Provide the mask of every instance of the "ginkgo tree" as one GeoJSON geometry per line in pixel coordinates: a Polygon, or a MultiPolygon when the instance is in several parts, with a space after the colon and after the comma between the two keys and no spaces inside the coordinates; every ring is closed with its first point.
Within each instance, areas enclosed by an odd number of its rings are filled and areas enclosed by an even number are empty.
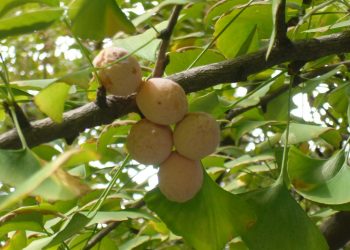
{"type": "Polygon", "coordinates": [[[0,159],[0,248],[5,249],[193,249],[206,250],[237,249],[300,250],[345,249],[350,237],[347,230],[350,225],[349,158],[349,101],[350,3],[346,0],[230,0],[214,1],[192,0],[141,1],[97,0],[1,0],[0,5],[0,159]],[[131,127],[144,118],[136,103],[136,93],[126,96],[110,95],[100,83],[99,74],[103,69],[135,57],[141,67],[143,81],[163,77],[179,84],[186,94],[189,112],[204,112],[215,118],[220,128],[220,144],[214,153],[201,159],[202,183],[194,197],[184,202],[169,201],[158,187],[158,165],[143,165],[129,155],[126,144],[131,127]],[[126,54],[105,66],[97,66],[93,61],[103,48],[121,47],[126,54]]]}

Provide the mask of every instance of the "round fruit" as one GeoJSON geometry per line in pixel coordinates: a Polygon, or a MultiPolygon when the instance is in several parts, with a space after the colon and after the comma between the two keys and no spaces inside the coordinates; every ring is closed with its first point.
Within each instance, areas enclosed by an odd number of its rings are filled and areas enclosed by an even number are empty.
{"type": "Polygon", "coordinates": [[[218,125],[216,121],[213,117],[206,113],[200,112],[194,113],[188,113],[183,120],[176,125],[174,132],[174,144],[177,151],[181,154],[191,159],[198,160],[214,152],[219,144],[220,140],[220,130],[218,125]]]}
{"type": "Polygon", "coordinates": [[[185,202],[193,198],[201,188],[203,180],[203,171],[201,165],[199,161],[191,160],[183,156],[176,152],[173,152],[168,159],[161,164],[159,170],[158,174],[159,186],[160,190],[164,195],[168,199],[172,201],[179,202],[185,202]]]}
{"type": "Polygon", "coordinates": [[[151,121],[159,124],[168,125],[173,124],[181,120],[187,112],[188,106],[186,95],[184,91],[180,85],[173,81],[168,79],[158,78],[153,78],[144,83],[136,97],[136,101],[139,108],[145,117],[151,121]]]}
{"type": "Polygon", "coordinates": [[[128,53],[125,49],[113,47],[103,49],[93,60],[93,65],[97,68],[102,68],[98,71],[98,75],[101,81],[101,84],[106,88],[107,92],[114,95],[123,96],[127,96],[137,91],[141,84],[142,80],[142,75],[140,66],[137,61],[134,57],[130,56],[125,59],[106,68],[103,68],[104,67],[127,55],[128,53]]]}
{"type": "Polygon", "coordinates": [[[143,164],[159,164],[168,158],[171,152],[173,145],[172,132],[169,126],[164,126],[153,123],[145,119],[142,119],[134,125],[132,127],[126,141],[126,146],[132,158],[139,162],[143,164]]]}

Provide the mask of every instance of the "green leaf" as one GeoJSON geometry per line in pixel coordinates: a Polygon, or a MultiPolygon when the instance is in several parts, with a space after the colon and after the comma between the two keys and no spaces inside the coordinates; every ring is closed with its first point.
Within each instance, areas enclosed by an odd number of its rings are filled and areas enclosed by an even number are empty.
{"type": "MultiPolygon", "coordinates": [[[[160,44],[160,39],[155,39],[158,34],[152,27],[141,34],[121,39],[117,39],[112,42],[116,46],[124,48],[130,52],[136,51],[134,54],[146,60],[154,62],[156,59],[157,52],[160,44]]],[[[168,21],[165,21],[155,25],[155,29],[159,31],[163,30],[167,27],[168,21]]]]}
{"type": "Polygon", "coordinates": [[[348,83],[341,85],[331,92],[328,96],[328,101],[334,110],[340,114],[346,114],[349,103],[348,97],[350,92],[350,87],[348,83]]]}
{"type": "Polygon", "coordinates": [[[59,231],[55,234],[49,237],[44,238],[34,241],[23,250],[33,250],[42,249],[46,247],[54,246],[63,242],[71,237],[75,235],[87,225],[90,220],[90,218],[89,218],[84,215],[80,213],[76,213],[67,221],[63,227],[63,229],[59,231]]]}
{"type": "MultiPolygon", "coordinates": [[[[313,125],[305,124],[291,123],[289,129],[289,135],[288,142],[291,146],[291,144],[296,144],[314,139],[321,138],[338,148],[342,139],[342,138],[338,131],[330,127],[324,127],[313,125]]],[[[285,131],[282,136],[282,143],[284,143],[286,138],[286,131],[285,131]]]]}
{"type": "Polygon", "coordinates": [[[337,205],[339,204],[350,203],[350,195],[348,191],[348,184],[350,181],[350,169],[345,160],[344,150],[342,150],[336,153],[330,158],[328,160],[314,159],[307,156],[295,148],[293,146],[289,152],[288,163],[288,173],[291,181],[298,193],[307,199],[320,203],[337,205]]]}
{"type": "Polygon", "coordinates": [[[32,150],[36,155],[42,159],[46,160],[47,161],[51,161],[54,156],[58,156],[60,153],[60,151],[59,151],[53,147],[49,145],[45,144],[42,144],[36,147],[32,148],[32,150]]]}
{"type": "Polygon", "coordinates": [[[34,90],[40,90],[47,87],[52,84],[58,82],[62,83],[66,83],[70,85],[76,85],[82,88],[86,89],[89,87],[90,75],[92,71],[91,69],[85,69],[77,71],[70,73],[69,73],[61,77],[48,79],[39,79],[29,80],[15,81],[10,83],[13,84],[20,86],[22,88],[34,90]]]}
{"type": "Polygon", "coordinates": [[[119,250],[132,250],[146,242],[151,240],[153,239],[154,241],[155,237],[140,235],[142,236],[137,236],[126,242],[119,247],[119,250]]]}
{"type": "Polygon", "coordinates": [[[266,58],[268,58],[275,42],[276,40],[276,29],[278,24],[276,23],[277,19],[278,11],[279,7],[282,3],[282,1],[287,1],[285,0],[272,0],[272,17],[273,27],[269,43],[266,54],[266,58]]]}
{"type": "Polygon", "coordinates": [[[64,172],[58,168],[63,168],[79,162],[86,162],[97,159],[97,155],[89,151],[75,150],[67,152],[59,157],[54,161],[48,164],[42,168],[34,155],[29,150],[11,151],[0,150],[0,162],[2,163],[0,169],[0,181],[15,186],[16,190],[4,198],[0,199],[0,211],[6,208],[29,194],[39,195],[49,200],[66,199],[70,199],[74,198],[82,193],[87,191],[88,187],[84,185],[74,178],[64,172]]]}
{"type": "Polygon", "coordinates": [[[119,31],[123,31],[129,33],[135,32],[135,28],[133,25],[119,7],[115,0],[74,0],[71,4],[69,8],[69,15],[72,21],[72,29],[73,33],[82,38],[86,39],[90,39],[101,40],[107,37],[111,37],[119,31]]]}
{"type": "Polygon", "coordinates": [[[280,122],[272,121],[256,121],[248,120],[245,120],[241,121],[236,122],[238,123],[233,123],[231,130],[232,132],[232,136],[237,140],[239,140],[241,137],[249,132],[251,132],[255,129],[264,126],[269,125],[280,124],[280,122]]]}
{"type": "Polygon", "coordinates": [[[292,197],[283,184],[275,184],[274,186],[242,195],[256,210],[257,216],[257,223],[253,226],[241,236],[243,240],[250,250],[282,250],[324,250],[328,249],[327,244],[321,233],[298,204],[292,197]]]}
{"type": "Polygon", "coordinates": [[[228,241],[246,230],[255,222],[255,217],[250,207],[238,197],[220,188],[205,172],[203,184],[202,188],[196,196],[188,202],[182,203],[171,202],[165,198],[158,188],[148,193],[145,198],[147,206],[158,215],[175,234],[180,235],[191,245],[196,249],[207,250],[221,250],[228,241]]]}
{"type": "MultiPolygon", "coordinates": [[[[75,250],[79,250],[84,249],[87,240],[91,238],[91,232],[88,231],[88,232],[76,235],[73,239],[69,241],[68,245],[70,249],[75,250]]],[[[108,250],[119,250],[114,238],[112,240],[110,236],[111,235],[107,235],[96,245],[90,250],[103,250],[105,249],[108,250]]],[[[56,250],[58,248],[52,248],[56,250]]]]}
{"type": "Polygon", "coordinates": [[[247,107],[255,105],[259,103],[262,97],[263,97],[272,90],[274,90],[278,85],[278,87],[282,85],[283,85],[285,78],[283,74],[273,78],[272,79],[268,73],[267,78],[269,78],[265,81],[261,82],[257,88],[250,92],[248,94],[237,101],[231,106],[239,105],[237,106],[243,107],[247,107]]]}
{"type": "Polygon", "coordinates": [[[320,83],[324,83],[325,82],[330,78],[339,72],[346,72],[346,68],[344,65],[340,65],[338,66],[324,74],[316,76],[316,77],[309,79],[303,83],[304,86],[300,89],[302,92],[306,92],[311,94],[311,92],[315,90],[315,89],[320,83]]]}
{"type": "Polygon", "coordinates": [[[20,86],[22,88],[30,89],[35,90],[40,90],[56,82],[58,80],[55,78],[53,79],[37,79],[33,80],[15,81],[10,83],[13,84],[20,86]]]}
{"type": "Polygon", "coordinates": [[[44,232],[43,221],[43,217],[41,213],[35,212],[33,212],[29,214],[20,214],[10,220],[0,223],[0,237],[2,237],[8,233],[10,232],[22,230],[26,230],[36,232],[44,232]]]}
{"type": "MultiPolygon", "coordinates": [[[[202,49],[190,49],[192,50],[187,50],[179,52],[175,51],[176,52],[170,52],[169,55],[169,63],[166,68],[166,72],[168,75],[172,74],[186,70],[202,51],[202,49]]],[[[195,65],[198,66],[209,64],[222,61],[225,60],[225,57],[216,51],[212,50],[207,50],[205,54],[197,61],[195,65]]]]}
{"type": "Polygon", "coordinates": [[[27,237],[25,231],[17,231],[11,238],[8,243],[4,246],[3,250],[14,250],[23,249],[27,244],[27,237]]]}
{"type": "Polygon", "coordinates": [[[59,7],[59,0],[2,0],[0,3],[0,17],[2,16],[11,10],[19,6],[24,5],[30,3],[40,3],[48,5],[54,7],[59,7]]]}
{"type": "Polygon", "coordinates": [[[58,123],[62,123],[64,108],[64,104],[69,92],[71,86],[64,83],[55,83],[50,85],[41,91],[36,95],[34,99],[35,103],[39,108],[42,112],[49,116],[52,120],[58,123]]]}
{"type": "MultiPolygon", "coordinates": [[[[124,221],[129,219],[133,219],[142,218],[150,220],[156,220],[153,216],[143,211],[139,210],[135,210],[129,209],[131,210],[111,211],[98,211],[94,216],[90,222],[89,221],[88,226],[97,223],[105,223],[109,221],[124,221]]],[[[88,216],[88,213],[82,213],[87,216],[88,216]]]]}
{"type": "Polygon", "coordinates": [[[212,25],[215,20],[216,22],[218,18],[222,15],[226,13],[231,11],[233,7],[245,4],[249,1],[247,0],[238,0],[234,1],[219,1],[214,5],[210,8],[206,15],[204,20],[206,24],[206,27],[208,27],[212,25]]]}
{"type": "Polygon", "coordinates": [[[189,112],[204,112],[211,113],[214,117],[218,117],[222,115],[228,108],[229,107],[226,107],[222,104],[221,103],[219,99],[219,95],[215,92],[217,91],[213,91],[203,95],[197,96],[192,99],[189,104],[189,112]]]}
{"type": "Polygon", "coordinates": [[[154,14],[159,13],[160,10],[165,7],[169,5],[183,5],[188,3],[192,1],[188,0],[165,0],[163,1],[162,1],[157,5],[153,8],[149,10],[147,10],[147,12],[137,17],[132,21],[135,26],[138,26],[153,16],[154,14]]]}
{"type": "Polygon", "coordinates": [[[275,160],[275,156],[274,155],[270,153],[265,153],[267,154],[262,154],[255,156],[250,156],[247,154],[240,157],[234,160],[226,162],[224,165],[227,168],[231,168],[229,169],[241,167],[242,166],[256,163],[266,161],[271,161],[275,160]]]}
{"type": "Polygon", "coordinates": [[[122,153],[117,149],[110,147],[111,144],[121,143],[120,142],[124,143],[127,136],[130,130],[131,126],[130,121],[122,122],[124,121],[119,121],[117,122],[112,124],[105,127],[100,135],[96,144],[97,149],[98,153],[102,156],[101,159],[102,162],[111,161],[117,161],[119,158],[120,162],[124,157],[122,153]]]}
{"type": "Polygon", "coordinates": [[[350,105],[349,103],[347,110],[347,117],[348,127],[350,124],[350,105]]]}
{"type": "Polygon", "coordinates": [[[0,224],[7,222],[11,220],[12,220],[18,216],[25,214],[42,214],[40,215],[54,214],[60,216],[61,216],[57,211],[55,207],[51,205],[47,204],[41,204],[37,206],[24,206],[16,209],[0,217],[0,224]]]}
{"type": "Polygon", "coordinates": [[[13,16],[0,19],[0,40],[9,36],[18,35],[28,33],[47,28],[60,18],[62,15],[64,10],[60,8],[46,8],[46,9],[24,12],[17,16],[13,16]]]}
{"type": "MultiPolygon", "coordinates": [[[[262,4],[260,5],[252,5],[246,8],[245,10],[217,40],[216,46],[227,58],[233,58],[241,54],[256,51],[260,46],[259,39],[267,38],[271,33],[272,22],[271,17],[271,4],[262,4]]],[[[239,11],[239,9],[234,10],[228,15],[221,18],[216,22],[214,36],[218,34],[239,11]]]]}
{"type": "MultiPolygon", "coordinates": [[[[286,121],[289,111],[288,107],[289,97],[288,92],[285,92],[285,93],[278,96],[274,98],[270,101],[268,102],[265,115],[265,119],[269,120],[286,121]]],[[[292,101],[290,110],[292,110],[297,107],[296,106],[292,101]]]]}

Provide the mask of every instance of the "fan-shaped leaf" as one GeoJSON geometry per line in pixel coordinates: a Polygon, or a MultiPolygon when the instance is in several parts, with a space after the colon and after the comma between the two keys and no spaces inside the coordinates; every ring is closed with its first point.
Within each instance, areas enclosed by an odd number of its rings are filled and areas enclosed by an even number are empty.
{"type": "Polygon", "coordinates": [[[74,0],[70,6],[69,11],[69,15],[72,20],[72,31],[77,35],[82,38],[101,40],[107,37],[112,37],[115,33],[119,31],[123,31],[129,33],[134,32],[135,28],[125,15],[121,10],[115,0],[74,0]]]}
{"type": "Polygon", "coordinates": [[[292,147],[289,152],[288,163],[288,172],[291,182],[294,186],[299,194],[308,199],[319,203],[336,205],[337,204],[342,204],[350,202],[350,194],[348,190],[350,179],[350,169],[345,160],[344,150],[339,151],[327,160],[313,159],[305,155],[294,147],[292,147]]]}
{"type": "Polygon", "coordinates": [[[257,223],[242,235],[242,238],[250,250],[300,250],[324,250],[328,249],[327,244],[321,233],[298,204],[292,197],[283,184],[278,184],[271,187],[242,195],[256,210],[257,216],[257,223]]]}
{"type": "Polygon", "coordinates": [[[236,196],[222,189],[204,172],[204,179],[202,188],[194,198],[184,203],[171,202],[165,198],[158,188],[147,194],[145,198],[147,206],[157,214],[175,234],[183,236],[186,241],[196,249],[207,250],[221,250],[228,241],[246,230],[255,222],[255,217],[251,209],[246,203],[236,196]]]}

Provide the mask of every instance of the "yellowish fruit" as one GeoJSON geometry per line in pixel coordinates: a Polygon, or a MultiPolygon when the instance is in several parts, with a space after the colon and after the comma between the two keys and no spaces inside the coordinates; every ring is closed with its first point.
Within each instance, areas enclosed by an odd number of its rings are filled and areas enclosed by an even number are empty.
{"type": "Polygon", "coordinates": [[[106,88],[107,92],[113,95],[122,96],[127,96],[131,94],[136,92],[140,86],[142,81],[142,75],[141,68],[139,64],[135,58],[131,56],[106,68],[104,68],[107,65],[112,63],[128,54],[128,52],[124,49],[116,47],[104,48],[94,59],[93,62],[94,67],[99,68],[103,68],[99,70],[98,73],[102,85],[106,88]]]}
{"type": "Polygon", "coordinates": [[[193,113],[188,113],[183,120],[176,125],[174,132],[174,143],[175,147],[178,152],[186,157],[194,160],[198,160],[214,152],[219,144],[220,140],[220,130],[218,124],[214,118],[210,115],[206,113],[202,112],[197,112],[193,113]]]}
{"type": "Polygon", "coordinates": [[[132,158],[139,162],[143,164],[159,164],[166,160],[170,154],[173,146],[172,132],[170,127],[156,124],[149,121],[145,119],[143,119],[133,125],[127,138],[126,145],[128,151],[132,158]]]}
{"type": "Polygon", "coordinates": [[[179,202],[185,202],[193,198],[198,192],[201,188],[203,181],[203,170],[200,161],[191,160],[183,156],[176,152],[173,152],[168,159],[161,164],[158,172],[159,188],[166,198],[172,201],[179,202]]]}
{"type": "Polygon", "coordinates": [[[138,106],[140,110],[146,118],[155,123],[164,125],[168,125],[173,124],[181,120],[187,112],[188,106],[186,95],[184,91],[180,85],[173,81],[168,79],[158,78],[153,78],[144,83],[136,97],[136,101],[138,106]]]}

